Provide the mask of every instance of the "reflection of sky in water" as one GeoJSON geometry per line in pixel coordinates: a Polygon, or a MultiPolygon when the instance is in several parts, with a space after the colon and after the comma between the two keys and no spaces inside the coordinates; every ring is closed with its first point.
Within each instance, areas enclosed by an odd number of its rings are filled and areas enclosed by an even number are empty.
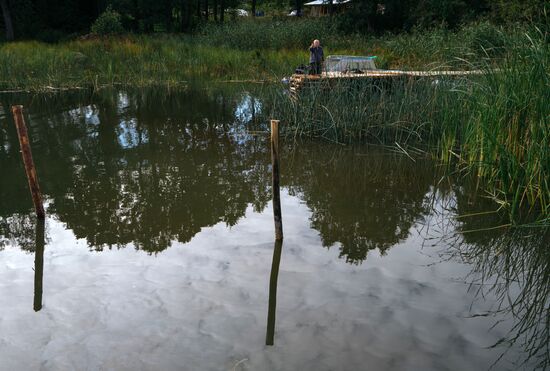
{"type": "Polygon", "coordinates": [[[88,125],[96,126],[99,125],[100,121],[98,114],[97,107],[93,106],[94,105],[90,105],[88,106],[82,107],[79,109],[73,110],[76,118],[84,117],[85,123],[88,125]]]}
{"type": "Polygon", "coordinates": [[[232,125],[228,130],[229,134],[233,137],[234,141],[239,144],[243,144],[252,138],[247,131],[247,126],[252,123],[255,117],[260,115],[262,110],[262,105],[261,100],[248,93],[244,93],[241,98],[241,99],[237,104],[234,111],[235,125],[232,125]]]}
{"type": "MultiPolygon", "coordinates": [[[[109,94],[109,105],[99,102],[64,112],[56,119],[49,114],[36,118],[35,127],[51,127],[66,137],[45,132],[41,142],[70,143],[83,151],[64,148],[63,157],[71,160],[56,170],[57,158],[47,161],[47,174],[61,174],[44,188],[56,191],[50,218],[44,268],[44,308],[38,313],[32,312],[34,243],[33,221],[27,214],[8,214],[22,216],[8,226],[25,229],[20,239],[0,238],[0,299],[0,370],[39,369],[170,369],[230,370],[241,360],[238,370],[316,369],[321,370],[400,369],[486,369],[502,350],[485,349],[502,336],[508,323],[489,331],[497,317],[466,318],[498,302],[491,296],[473,303],[475,296],[461,281],[472,267],[441,259],[442,237],[455,232],[453,224],[444,232],[436,224],[453,220],[457,194],[436,195],[448,203],[421,207],[439,191],[421,174],[402,187],[397,180],[410,178],[409,166],[377,168],[378,162],[353,162],[354,156],[339,157],[324,145],[318,152],[301,144],[299,151],[284,154],[285,177],[292,196],[283,190],[283,215],[285,234],[279,284],[275,347],[264,347],[269,277],[273,250],[273,219],[270,208],[263,210],[269,194],[269,145],[259,114],[264,107],[248,93],[240,93],[229,100],[216,96],[217,107],[207,100],[184,98],[166,101],[162,107],[141,106],[144,116],[137,116],[137,95],[109,94]],[[150,146],[136,147],[149,141],[156,136],[178,140],[174,148],[185,155],[174,158],[172,146],[164,146],[151,157],[150,146]],[[77,134],[62,125],[73,120],[77,134]],[[430,240],[420,239],[421,229],[426,231],[430,240]],[[206,114],[184,116],[195,109],[206,114]],[[72,173],[62,171],[74,162],[72,173]],[[121,154],[120,148],[134,149],[121,154]]],[[[16,197],[29,201],[27,189],[16,197]]],[[[468,192],[457,185],[461,195],[468,192]]],[[[21,182],[12,189],[25,187],[21,182]]]]}
{"type": "Polygon", "coordinates": [[[148,142],[148,137],[146,131],[139,133],[137,129],[137,123],[135,119],[131,119],[129,120],[125,120],[120,122],[117,129],[118,135],[118,141],[121,147],[126,149],[133,148],[137,146],[148,142]]]}
{"type": "Polygon", "coordinates": [[[123,92],[119,92],[118,95],[117,106],[119,113],[123,113],[124,111],[130,107],[130,103],[129,98],[127,93],[123,92]]]}
{"type": "MultiPolygon", "coordinates": [[[[5,370],[42,369],[191,370],[230,370],[242,360],[239,370],[365,370],[478,370],[487,368],[500,351],[484,349],[503,335],[500,329],[487,332],[494,319],[482,317],[467,319],[474,295],[456,279],[468,272],[468,267],[451,261],[440,262],[436,253],[437,248],[423,249],[417,226],[411,228],[409,237],[382,257],[375,249],[363,265],[349,265],[338,258],[338,248],[323,250],[318,232],[309,226],[310,210],[298,199],[282,191],[285,237],[279,275],[275,347],[265,347],[268,288],[273,249],[273,221],[271,207],[260,213],[254,213],[249,206],[244,219],[230,229],[223,222],[203,229],[187,245],[174,241],[171,248],[154,256],[130,248],[109,250],[99,253],[89,252],[86,241],[75,239],[73,233],[52,217],[48,221],[49,240],[44,257],[44,307],[39,313],[33,312],[33,255],[12,247],[0,252],[0,297],[9,299],[9,305],[0,305],[0,359],[5,370]]],[[[476,302],[474,310],[484,305],[476,302]]]]}
{"type": "Polygon", "coordinates": [[[247,123],[251,121],[255,115],[259,115],[261,113],[262,107],[261,101],[248,93],[244,93],[240,101],[237,105],[235,109],[234,114],[236,121],[240,123],[247,123]]]}

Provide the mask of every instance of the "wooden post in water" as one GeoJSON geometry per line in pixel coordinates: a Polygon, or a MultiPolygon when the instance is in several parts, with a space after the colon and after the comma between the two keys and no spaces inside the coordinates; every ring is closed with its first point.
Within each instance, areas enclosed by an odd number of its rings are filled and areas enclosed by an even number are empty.
{"type": "Polygon", "coordinates": [[[283,241],[280,239],[275,241],[274,248],[271,271],[270,277],[269,294],[268,315],[267,322],[266,341],[266,345],[274,345],[275,324],[276,314],[276,308],[277,286],[278,277],[283,241]]]}
{"type": "Polygon", "coordinates": [[[272,179],[273,201],[273,206],[275,230],[275,236],[276,240],[283,240],[283,232],[281,208],[280,196],[279,173],[279,120],[271,120],[271,146],[272,168],[272,179]]]}
{"type": "Polygon", "coordinates": [[[44,258],[45,236],[45,220],[39,217],[37,220],[35,235],[35,263],[34,290],[34,296],[33,307],[34,311],[40,311],[42,308],[43,282],[43,266],[44,258]]]}
{"type": "Polygon", "coordinates": [[[36,171],[33,160],[26,126],[23,115],[23,106],[17,105],[12,107],[12,110],[19,140],[23,160],[31,194],[37,217],[40,219],[45,219],[45,214],[42,199],[42,197],[39,186],[36,171]]]}

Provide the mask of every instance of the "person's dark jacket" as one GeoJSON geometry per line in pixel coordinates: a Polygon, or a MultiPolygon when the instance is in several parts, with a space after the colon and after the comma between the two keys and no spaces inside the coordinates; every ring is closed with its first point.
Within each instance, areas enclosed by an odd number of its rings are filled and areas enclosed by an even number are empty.
{"type": "Polygon", "coordinates": [[[309,62],[312,63],[320,64],[322,63],[324,59],[324,55],[323,50],[321,46],[317,47],[312,47],[308,50],[310,50],[310,58],[309,62]]]}

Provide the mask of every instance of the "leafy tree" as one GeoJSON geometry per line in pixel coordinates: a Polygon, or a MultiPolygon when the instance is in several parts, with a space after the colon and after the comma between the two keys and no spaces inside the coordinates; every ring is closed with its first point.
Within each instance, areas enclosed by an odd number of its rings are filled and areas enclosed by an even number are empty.
{"type": "Polygon", "coordinates": [[[100,35],[121,34],[124,30],[122,26],[120,14],[112,9],[111,7],[108,7],[106,11],[101,14],[91,27],[91,31],[96,34],[100,35]]]}
{"type": "MultiPolygon", "coordinates": [[[[86,32],[98,17],[110,7],[120,15],[120,23],[124,29],[134,32],[189,32],[212,17],[217,22],[225,22],[225,9],[238,7],[244,0],[104,0],[80,1],[74,0],[0,0],[0,8],[3,16],[0,23],[4,28],[6,39],[30,37],[47,41],[55,41],[65,36],[86,32]]],[[[336,23],[342,31],[353,32],[378,32],[408,30],[414,27],[428,27],[441,24],[454,27],[469,21],[483,18],[502,23],[513,21],[547,22],[547,14],[550,10],[549,0],[353,0],[350,11],[335,17],[336,23]]],[[[301,13],[303,7],[303,0],[288,0],[284,3],[301,13]]],[[[280,9],[284,0],[269,0],[268,6],[280,9]]],[[[258,0],[250,0],[251,9],[254,16],[258,5],[258,0]]],[[[334,4],[340,0],[326,0],[334,14],[334,4]]]]}
{"type": "Polygon", "coordinates": [[[547,15],[550,10],[550,2],[547,0],[496,0],[491,3],[492,12],[495,19],[502,22],[513,20],[520,20],[534,22],[540,22],[547,19],[547,15]]]}
{"type": "Polygon", "coordinates": [[[11,16],[10,6],[9,5],[8,0],[0,0],[0,6],[2,10],[5,30],[7,40],[10,41],[14,39],[14,33],[13,24],[11,16]]]}
{"type": "Polygon", "coordinates": [[[350,11],[340,16],[339,21],[339,25],[342,30],[350,32],[373,32],[397,29],[402,29],[408,25],[407,16],[410,15],[410,10],[413,9],[413,0],[407,0],[402,1],[396,0],[389,0],[385,2],[383,8],[379,7],[380,0],[358,0],[360,1],[354,2],[350,11]]]}
{"type": "Polygon", "coordinates": [[[467,9],[467,5],[465,0],[419,0],[417,3],[413,13],[413,17],[414,23],[424,26],[429,26],[435,24],[446,24],[452,27],[457,25],[461,21],[465,14],[467,9]]]}

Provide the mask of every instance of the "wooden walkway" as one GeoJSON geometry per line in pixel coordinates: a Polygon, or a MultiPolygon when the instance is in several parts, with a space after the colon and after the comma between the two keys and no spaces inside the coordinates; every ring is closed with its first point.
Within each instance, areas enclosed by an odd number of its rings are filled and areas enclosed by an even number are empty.
{"type": "Polygon", "coordinates": [[[339,81],[362,79],[373,79],[408,78],[419,78],[456,77],[476,75],[482,75],[487,72],[481,70],[461,71],[415,71],[393,70],[370,70],[360,73],[323,72],[321,75],[315,75],[295,74],[290,77],[290,92],[292,97],[297,98],[300,90],[307,86],[322,83],[331,83],[339,81]]]}

